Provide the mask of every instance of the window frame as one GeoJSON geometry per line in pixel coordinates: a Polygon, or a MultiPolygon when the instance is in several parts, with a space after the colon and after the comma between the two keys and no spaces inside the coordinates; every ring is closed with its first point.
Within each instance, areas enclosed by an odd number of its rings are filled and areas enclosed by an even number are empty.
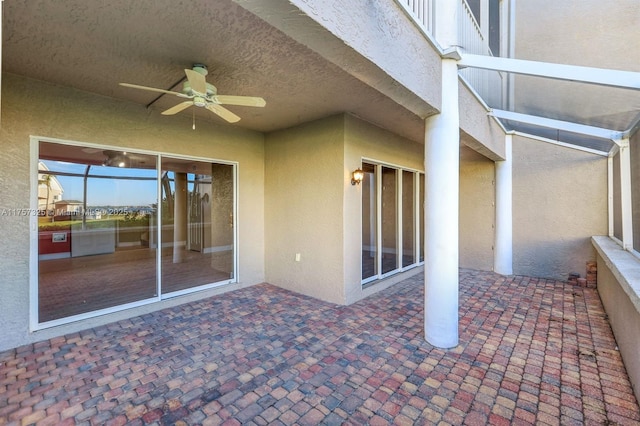
{"type": "Polygon", "coordinates": [[[363,157],[361,161],[361,168],[365,162],[374,167],[376,179],[375,203],[376,231],[375,239],[376,245],[376,260],[377,270],[371,277],[362,278],[362,271],[363,261],[362,257],[363,237],[362,227],[363,221],[363,213],[362,206],[363,194],[360,192],[360,254],[360,271],[361,284],[363,288],[367,287],[381,280],[415,268],[424,264],[424,260],[420,260],[423,249],[421,245],[421,234],[425,232],[420,225],[420,197],[422,188],[419,176],[425,176],[424,171],[363,157]],[[395,201],[396,227],[396,268],[382,274],[382,196],[382,168],[390,168],[396,171],[395,201]],[[403,204],[402,206],[404,172],[412,172],[413,196],[412,208],[413,212],[413,253],[414,261],[407,266],[403,266],[403,204]]]}

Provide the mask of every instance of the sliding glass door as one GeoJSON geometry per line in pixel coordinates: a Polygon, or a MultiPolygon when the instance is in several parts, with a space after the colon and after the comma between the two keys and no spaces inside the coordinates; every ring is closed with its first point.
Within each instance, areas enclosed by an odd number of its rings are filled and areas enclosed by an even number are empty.
{"type": "Polygon", "coordinates": [[[424,181],[424,174],[391,166],[364,162],[362,166],[364,177],[362,184],[362,283],[365,284],[415,266],[423,261],[422,250],[424,239],[423,225],[424,181]]]}
{"type": "Polygon", "coordinates": [[[143,153],[48,142],[39,142],[37,198],[37,239],[37,323],[57,324],[150,302],[235,280],[235,165],[143,153]]]}

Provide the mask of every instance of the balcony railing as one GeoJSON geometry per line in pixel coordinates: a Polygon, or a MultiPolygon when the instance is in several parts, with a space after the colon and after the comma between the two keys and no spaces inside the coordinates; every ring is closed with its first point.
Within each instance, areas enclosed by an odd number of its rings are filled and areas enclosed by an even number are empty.
{"type": "MultiPolygon", "coordinates": [[[[458,0],[458,46],[466,53],[482,55],[492,55],[488,41],[484,35],[480,25],[475,18],[466,0],[458,0]]],[[[467,81],[486,103],[493,107],[502,107],[502,75],[498,72],[467,68],[460,71],[460,75],[467,81]]],[[[406,12],[421,29],[435,38],[437,24],[434,13],[436,0],[395,0],[402,6],[406,12]]]]}
{"type": "Polygon", "coordinates": [[[434,10],[433,4],[433,0],[397,0],[397,1],[413,19],[419,27],[428,33],[433,34],[434,24],[433,14],[434,10]]]}

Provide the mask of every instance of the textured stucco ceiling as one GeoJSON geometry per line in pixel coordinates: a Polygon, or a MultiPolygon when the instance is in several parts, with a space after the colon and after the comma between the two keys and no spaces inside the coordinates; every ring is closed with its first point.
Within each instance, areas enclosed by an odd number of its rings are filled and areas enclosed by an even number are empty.
{"type": "MultiPolygon", "coordinates": [[[[153,102],[152,107],[161,111],[178,103],[181,99],[165,95],[156,100],[159,94],[118,86],[119,81],[165,89],[181,90],[175,84],[184,77],[184,68],[190,68],[195,63],[203,63],[209,67],[208,81],[216,86],[220,94],[260,96],[267,100],[266,108],[228,107],[243,119],[235,126],[266,132],[284,128],[341,112],[348,112],[410,139],[421,141],[423,137],[423,120],[376,90],[345,72],[306,47],[296,42],[230,0],[109,0],[13,0],[4,2],[3,41],[3,71],[145,105],[153,102]]],[[[196,108],[198,117],[223,122],[204,109],[196,108]]],[[[192,114],[190,109],[181,114],[192,114]]]]}

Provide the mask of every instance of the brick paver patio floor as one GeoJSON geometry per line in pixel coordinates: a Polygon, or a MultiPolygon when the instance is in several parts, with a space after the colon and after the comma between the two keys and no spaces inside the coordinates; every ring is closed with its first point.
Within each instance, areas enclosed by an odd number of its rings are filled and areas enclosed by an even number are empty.
{"type": "Polygon", "coordinates": [[[0,353],[0,424],[318,424],[525,424],[640,424],[640,412],[596,290],[556,281],[523,277],[502,277],[492,273],[462,270],[460,294],[460,346],[450,350],[436,349],[423,340],[423,286],[420,275],[348,307],[332,305],[265,284],[0,353]]]}

